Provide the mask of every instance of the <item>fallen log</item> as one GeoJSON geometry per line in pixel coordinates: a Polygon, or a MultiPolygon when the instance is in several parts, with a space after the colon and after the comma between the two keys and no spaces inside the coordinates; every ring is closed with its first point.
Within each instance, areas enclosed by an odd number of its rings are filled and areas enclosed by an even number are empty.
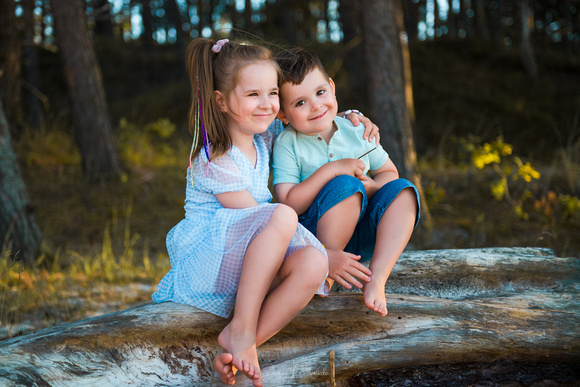
{"type": "MultiPolygon", "coordinates": [[[[327,385],[330,379],[329,352],[334,351],[334,367],[337,379],[342,380],[358,372],[407,366],[463,362],[483,362],[505,359],[521,361],[578,363],[580,359],[580,316],[579,312],[580,266],[577,258],[559,258],[546,249],[480,249],[428,251],[404,253],[387,283],[389,315],[384,319],[365,308],[360,294],[337,292],[326,298],[315,298],[294,321],[258,350],[266,386],[302,385],[327,385]],[[407,292],[395,295],[394,290],[407,292]]],[[[125,384],[206,386],[213,380],[212,358],[221,352],[216,337],[228,321],[188,306],[172,303],[147,305],[55,327],[0,342],[0,385],[120,385],[125,384]]],[[[237,385],[250,385],[242,376],[237,378],[237,385]]]]}

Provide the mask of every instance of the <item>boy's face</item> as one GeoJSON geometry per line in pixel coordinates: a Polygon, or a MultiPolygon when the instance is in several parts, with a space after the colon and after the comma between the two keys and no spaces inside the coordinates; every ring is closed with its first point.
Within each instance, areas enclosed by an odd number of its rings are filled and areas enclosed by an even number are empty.
{"type": "Polygon", "coordinates": [[[289,123],[299,132],[308,135],[313,135],[323,133],[328,130],[332,130],[333,122],[338,110],[338,106],[335,94],[335,87],[334,83],[331,79],[327,80],[318,68],[308,73],[301,84],[297,85],[290,83],[283,84],[280,91],[281,99],[281,109],[277,117],[284,123],[289,123]]]}

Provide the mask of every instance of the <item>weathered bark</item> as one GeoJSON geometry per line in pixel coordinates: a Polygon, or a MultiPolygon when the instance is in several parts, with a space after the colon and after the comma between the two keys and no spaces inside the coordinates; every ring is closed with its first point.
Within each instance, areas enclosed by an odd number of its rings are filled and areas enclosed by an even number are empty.
{"type": "Polygon", "coordinates": [[[420,193],[422,208],[422,223],[430,230],[432,221],[423,192],[420,176],[417,169],[417,158],[413,136],[414,110],[409,49],[407,36],[404,32],[404,21],[400,0],[367,0],[362,8],[364,39],[364,58],[366,73],[371,75],[367,81],[368,97],[371,118],[379,127],[383,145],[397,168],[401,177],[405,177],[414,183],[420,193]]]}
{"type": "Polygon", "coordinates": [[[21,65],[20,58],[21,52],[21,48],[16,27],[15,12],[15,2],[12,0],[0,0],[0,101],[4,107],[5,115],[12,131],[12,136],[15,137],[18,135],[17,127],[21,119],[21,107],[20,103],[21,95],[20,81],[21,65]]]}
{"type": "Polygon", "coordinates": [[[0,103],[0,250],[9,249],[14,255],[14,259],[20,259],[32,264],[38,253],[42,236],[39,228],[36,222],[17,160],[12,148],[11,137],[8,123],[5,116],[1,100],[0,103]]]}
{"type": "Polygon", "coordinates": [[[80,1],[51,0],[56,35],[72,106],[72,120],[74,125],[82,159],[83,170],[92,181],[98,181],[113,178],[119,175],[121,170],[119,157],[114,144],[112,127],[110,122],[100,68],[89,37],[85,20],[80,1]]]}
{"type": "MultiPolygon", "coordinates": [[[[404,253],[394,270],[387,289],[417,294],[388,294],[389,315],[384,319],[365,308],[361,294],[333,293],[327,298],[315,298],[296,319],[258,350],[266,386],[301,385],[329,385],[329,352],[334,350],[336,377],[343,380],[356,373],[379,369],[447,363],[486,362],[502,359],[536,362],[580,362],[580,306],[578,300],[580,289],[580,266],[576,258],[558,258],[548,249],[483,249],[479,250],[447,250],[404,253]]],[[[45,330],[0,342],[0,382],[8,385],[51,384],[65,385],[132,384],[149,385],[160,384],[200,386],[209,384],[212,378],[212,358],[221,351],[216,342],[217,336],[228,321],[185,305],[165,303],[147,305],[45,330]]],[[[246,386],[250,383],[241,374],[235,385],[246,386]]]]}

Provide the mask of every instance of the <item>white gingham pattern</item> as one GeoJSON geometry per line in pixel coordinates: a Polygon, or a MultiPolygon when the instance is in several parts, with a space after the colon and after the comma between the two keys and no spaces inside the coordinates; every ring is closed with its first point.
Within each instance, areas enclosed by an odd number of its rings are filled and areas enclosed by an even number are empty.
{"type": "MultiPolygon", "coordinates": [[[[155,302],[172,301],[191,305],[223,317],[229,316],[234,304],[245,251],[249,243],[268,223],[277,205],[269,203],[272,198],[268,186],[270,156],[273,140],[282,129],[282,125],[276,120],[266,133],[255,136],[254,141],[257,152],[257,161],[255,169],[243,154],[235,146],[224,156],[212,161],[208,170],[204,152],[200,152],[199,156],[192,163],[193,174],[188,170],[185,206],[185,218],[168,233],[166,242],[171,263],[171,270],[161,281],[152,297],[155,302]],[[229,209],[222,207],[215,197],[218,193],[246,190],[250,192],[260,205],[242,209],[229,209]],[[194,175],[193,186],[190,178],[194,175]]],[[[312,234],[299,224],[295,234],[286,253],[286,258],[302,247],[311,245],[326,253],[323,246],[312,234]]],[[[317,292],[324,295],[323,282],[317,292]]]]}

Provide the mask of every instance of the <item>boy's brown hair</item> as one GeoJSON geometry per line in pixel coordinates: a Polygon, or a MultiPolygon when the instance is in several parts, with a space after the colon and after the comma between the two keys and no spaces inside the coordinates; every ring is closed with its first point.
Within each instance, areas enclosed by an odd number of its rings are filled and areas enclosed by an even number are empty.
{"type": "Polygon", "coordinates": [[[280,68],[281,72],[278,82],[279,87],[287,83],[292,83],[293,85],[297,85],[301,84],[306,76],[312,71],[316,69],[320,70],[320,71],[328,81],[330,78],[326,72],[319,58],[311,52],[298,48],[290,48],[277,53],[274,57],[280,68]]]}

